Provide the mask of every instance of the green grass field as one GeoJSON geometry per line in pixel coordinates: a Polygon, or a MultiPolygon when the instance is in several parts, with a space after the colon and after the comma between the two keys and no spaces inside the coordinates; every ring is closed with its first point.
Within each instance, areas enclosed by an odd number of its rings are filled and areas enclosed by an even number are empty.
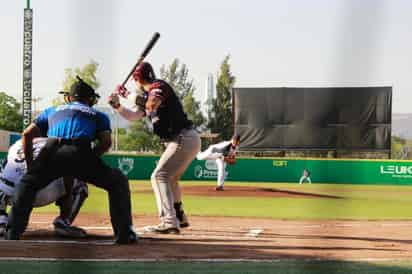
{"type": "MultiPolygon", "coordinates": [[[[283,219],[356,219],[360,220],[383,219],[412,219],[412,186],[393,186],[316,184],[306,185],[275,183],[246,183],[230,182],[225,186],[229,188],[236,185],[271,188],[292,191],[335,196],[339,198],[284,198],[262,197],[213,197],[184,195],[185,207],[190,215],[213,216],[224,216],[257,217],[283,219]]],[[[133,212],[137,214],[156,215],[155,203],[149,182],[139,181],[132,181],[131,186],[132,191],[147,189],[148,193],[133,192],[132,197],[133,212]]],[[[90,187],[90,195],[81,212],[92,213],[108,213],[107,196],[105,192],[94,187],[90,187]]],[[[211,189],[215,182],[193,182],[187,181],[182,183],[182,186],[210,185],[211,189]]],[[[56,206],[51,206],[35,209],[35,212],[56,212],[56,206]]]]}
{"type": "MultiPolygon", "coordinates": [[[[307,185],[272,183],[250,183],[228,182],[225,187],[238,186],[249,186],[269,188],[298,192],[336,196],[336,198],[306,198],[228,197],[184,196],[185,208],[190,215],[219,216],[259,217],[281,219],[337,219],[378,220],[412,219],[412,186],[392,186],[317,184],[307,185]]],[[[272,262],[163,262],[40,262],[27,261],[23,262],[0,261],[0,273],[37,273],[41,274],[64,273],[174,273],[182,274],[191,273],[284,273],[288,274],[307,273],[311,274],[350,273],[380,274],[395,273],[412,273],[412,262],[406,261],[393,261],[376,263],[366,262],[318,261],[291,260],[281,260],[272,262]]],[[[133,214],[155,215],[156,211],[154,199],[149,182],[135,181],[131,183],[132,191],[147,189],[148,193],[133,192],[132,196],[133,214]]],[[[107,196],[105,192],[90,186],[90,196],[82,209],[81,213],[97,213],[108,214],[107,196]]],[[[212,188],[215,182],[194,182],[186,181],[181,184],[187,186],[208,185],[212,188]]],[[[51,206],[35,209],[35,212],[57,212],[56,206],[51,206]]]]}

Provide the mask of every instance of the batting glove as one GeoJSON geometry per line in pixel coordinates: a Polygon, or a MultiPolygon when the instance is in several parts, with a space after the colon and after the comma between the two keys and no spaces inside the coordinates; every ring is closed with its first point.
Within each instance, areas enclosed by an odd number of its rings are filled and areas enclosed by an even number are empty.
{"type": "Polygon", "coordinates": [[[121,97],[126,98],[129,96],[130,92],[122,85],[118,85],[116,88],[115,92],[121,96],[121,97]]]}
{"type": "Polygon", "coordinates": [[[108,98],[108,102],[109,104],[112,108],[117,109],[120,107],[120,100],[118,94],[119,93],[112,93],[108,98]]]}

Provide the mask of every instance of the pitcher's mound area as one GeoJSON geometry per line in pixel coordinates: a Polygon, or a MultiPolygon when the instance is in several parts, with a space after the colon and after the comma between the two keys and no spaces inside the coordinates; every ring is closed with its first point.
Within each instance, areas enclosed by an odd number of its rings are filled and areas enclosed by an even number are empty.
{"type": "MultiPolygon", "coordinates": [[[[326,195],[307,192],[287,190],[283,189],[264,187],[240,186],[229,185],[225,187],[224,191],[216,191],[214,186],[207,185],[205,186],[200,185],[192,186],[188,186],[182,185],[182,190],[185,195],[205,196],[220,197],[272,197],[274,198],[279,197],[302,198],[325,198],[338,199],[341,197],[330,195],[326,195]]],[[[137,189],[132,192],[140,193],[152,193],[152,190],[148,188],[144,188],[142,189],[137,189]]]]}

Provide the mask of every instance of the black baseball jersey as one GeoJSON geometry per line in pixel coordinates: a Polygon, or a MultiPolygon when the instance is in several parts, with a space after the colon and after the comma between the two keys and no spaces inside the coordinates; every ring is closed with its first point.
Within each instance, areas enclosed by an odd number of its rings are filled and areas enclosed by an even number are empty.
{"type": "Polygon", "coordinates": [[[153,126],[153,132],[157,135],[162,139],[167,140],[173,139],[177,135],[179,134],[182,129],[189,128],[194,124],[189,120],[178,97],[172,88],[169,84],[162,80],[155,80],[150,86],[147,92],[147,96],[155,96],[161,100],[161,104],[157,110],[156,113],[152,113],[148,118],[151,122],[153,126]]]}

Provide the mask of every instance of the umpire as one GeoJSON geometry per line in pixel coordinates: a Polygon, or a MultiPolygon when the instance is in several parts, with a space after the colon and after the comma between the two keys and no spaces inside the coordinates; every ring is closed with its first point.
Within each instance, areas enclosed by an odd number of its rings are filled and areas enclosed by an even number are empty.
{"type": "Polygon", "coordinates": [[[111,132],[110,121],[105,114],[96,110],[92,107],[97,101],[99,97],[92,87],[77,76],[77,81],[72,85],[69,92],[65,94],[65,100],[67,104],[46,109],[24,130],[22,138],[23,148],[28,171],[23,177],[16,191],[5,236],[9,240],[18,240],[27,227],[28,222],[36,192],[44,187],[57,178],[67,176],[72,176],[91,183],[108,191],[111,221],[115,236],[115,242],[119,244],[127,244],[136,242],[138,238],[132,227],[130,192],[127,177],[118,169],[110,168],[99,157],[111,147],[111,132]],[[32,139],[46,131],[49,139],[37,158],[33,161],[32,148],[32,139]],[[95,142],[93,148],[91,142],[95,142]]]}

